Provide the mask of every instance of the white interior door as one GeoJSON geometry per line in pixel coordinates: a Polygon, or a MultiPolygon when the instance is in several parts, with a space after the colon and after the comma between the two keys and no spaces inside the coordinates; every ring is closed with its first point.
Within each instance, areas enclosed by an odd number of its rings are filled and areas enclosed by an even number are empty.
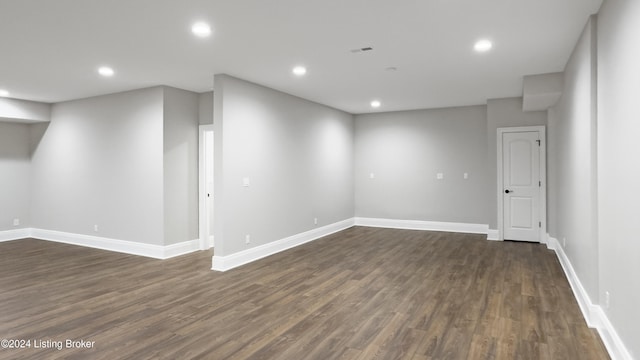
{"type": "Polygon", "coordinates": [[[523,132],[506,132],[502,134],[502,147],[503,191],[502,195],[503,205],[503,219],[504,239],[526,241],[539,242],[541,229],[540,208],[541,199],[540,142],[539,131],[525,131],[523,132]]]}

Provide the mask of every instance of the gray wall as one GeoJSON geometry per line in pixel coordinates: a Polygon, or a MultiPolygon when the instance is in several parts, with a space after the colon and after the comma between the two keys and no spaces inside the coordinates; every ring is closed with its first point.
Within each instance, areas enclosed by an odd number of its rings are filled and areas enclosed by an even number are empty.
{"type": "Polygon", "coordinates": [[[549,156],[549,176],[552,193],[550,197],[551,222],[548,230],[550,235],[559,240],[561,245],[566,241],[565,251],[583,285],[592,299],[598,299],[598,252],[596,204],[596,117],[595,110],[596,94],[595,21],[590,21],[586,26],[564,71],[565,90],[557,105],[549,110],[549,132],[552,143],[549,156]]]}
{"type": "Polygon", "coordinates": [[[199,135],[198,124],[199,113],[198,108],[199,95],[195,93],[170,87],[164,87],[164,169],[164,245],[198,239],[198,139],[199,135]]]}
{"type": "Polygon", "coordinates": [[[507,98],[503,99],[492,99],[487,101],[487,125],[486,129],[487,143],[487,151],[488,163],[487,161],[488,182],[489,186],[487,190],[489,193],[486,210],[489,218],[488,223],[490,229],[497,229],[497,133],[497,129],[503,127],[539,126],[547,124],[547,114],[545,111],[523,112],[523,102],[522,98],[507,98]]]}
{"type": "Polygon", "coordinates": [[[30,176],[30,147],[29,126],[25,124],[11,123],[0,122],[0,231],[29,227],[30,222],[29,211],[29,204],[30,194],[29,190],[30,176]],[[13,219],[20,219],[20,226],[13,226],[13,219]]]}
{"type": "Polygon", "coordinates": [[[486,106],[472,106],[468,107],[383,113],[356,116],[355,159],[356,217],[487,224],[489,215],[486,204],[488,200],[487,181],[487,163],[486,106]],[[436,180],[436,173],[443,173],[444,179],[436,180]],[[465,172],[469,174],[467,181],[462,177],[465,172]],[[372,180],[371,173],[375,176],[372,180]]]}
{"type": "Polygon", "coordinates": [[[640,211],[640,172],[635,164],[640,154],[640,145],[638,141],[640,109],[637,105],[637,96],[640,92],[640,82],[631,80],[640,78],[640,50],[637,46],[637,35],[640,31],[640,3],[632,0],[606,1],[597,17],[588,23],[565,69],[565,90],[560,102],[549,111],[549,130],[551,150],[549,156],[550,204],[550,235],[567,244],[564,249],[589,297],[603,309],[620,337],[634,358],[640,355],[640,343],[636,342],[640,327],[640,313],[636,310],[640,300],[640,287],[633,275],[640,273],[640,243],[636,240],[640,229],[638,218],[640,211]],[[605,302],[607,291],[610,295],[610,307],[605,302]]]}
{"type": "Polygon", "coordinates": [[[600,299],[609,290],[611,307],[604,310],[635,359],[640,358],[640,342],[637,337],[640,332],[640,312],[637,307],[640,302],[640,283],[637,276],[640,272],[640,220],[640,167],[637,162],[640,157],[640,65],[640,48],[637,43],[640,32],[640,0],[611,0],[605,1],[598,18],[598,140],[599,238],[600,280],[600,299]]]}
{"type": "MultiPolygon", "coordinates": [[[[163,88],[152,88],[55,104],[52,109],[51,121],[34,150],[32,161],[32,171],[31,226],[36,228],[162,245],[163,239],[163,88]],[[94,224],[99,225],[99,231],[94,233],[94,224]]],[[[37,126],[34,131],[43,132],[37,126]]]]}
{"type": "Polygon", "coordinates": [[[199,124],[202,125],[213,124],[213,102],[214,100],[213,95],[213,91],[199,94],[198,104],[199,118],[199,124]]]}
{"type": "Polygon", "coordinates": [[[216,255],[225,256],[253,247],[271,242],[325,225],[352,218],[354,213],[353,166],[353,115],[225,75],[216,75],[214,95],[215,101],[214,112],[216,172],[215,177],[215,227],[216,255]],[[250,178],[250,187],[243,187],[244,177],[250,178]],[[246,234],[251,235],[251,244],[245,244],[246,234]],[[318,225],[314,225],[313,218],[318,218],[318,225]]]}

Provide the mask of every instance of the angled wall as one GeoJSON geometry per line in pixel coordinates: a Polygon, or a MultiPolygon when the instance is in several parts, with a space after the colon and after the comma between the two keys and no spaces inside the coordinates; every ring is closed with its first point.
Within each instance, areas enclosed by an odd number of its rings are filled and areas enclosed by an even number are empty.
{"type": "Polygon", "coordinates": [[[637,307],[640,302],[640,282],[636,279],[640,271],[640,242],[638,236],[640,229],[638,218],[640,211],[640,168],[637,163],[640,156],[640,65],[640,48],[637,43],[640,32],[640,2],[636,0],[609,0],[604,2],[598,17],[597,41],[598,45],[598,77],[597,127],[598,169],[599,266],[600,274],[599,298],[603,304],[606,299],[606,291],[610,293],[610,306],[604,310],[633,358],[640,359],[640,312],[637,307]]]}
{"type": "Polygon", "coordinates": [[[595,18],[591,19],[587,24],[564,71],[564,92],[557,105],[549,110],[549,134],[553,143],[549,158],[549,169],[552,191],[550,211],[553,215],[548,229],[551,236],[559,240],[589,295],[593,299],[598,299],[598,251],[596,201],[596,118],[595,109],[596,97],[595,18]]]}
{"type": "Polygon", "coordinates": [[[354,132],[352,115],[315,103],[225,75],[216,75],[214,97],[215,161],[216,165],[215,182],[215,225],[216,257],[224,257],[260,246],[266,246],[279,240],[331,224],[353,218],[354,210],[353,169],[353,140],[354,132]],[[247,234],[250,242],[246,244],[247,234]]]}
{"type": "Polygon", "coordinates": [[[44,129],[34,128],[41,140],[33,150],[31,180],[31,226],[34,228],[159,245],[163,245],[163,89],[157,87],[60,103],[53,105],[50,124],[44,129]]]}
{"type": "Polygon", "coordinates": [[[640,110],[637,105],[637,96],[640,92],[640,73],[637,65],[640,60],[640,51],[636,45],[637,35],[640,31],[640,3],[626,0],[606,1],[598,14],[589,20],[565,69],[563,95],[557,105],[549,110],[550,166],[549,173],[551,190],[549,194],[550,235],[557,244],[571,283],[589,324],[597,328],[613,359],[636,359],[640,353],[637,335],[640,331],[640,313],[636,310],[640,299],[640,288],[631,274],[640,273],[638,258],[640,243],[636,239],[640,229],[637,216],[640,211],[640,192],[636,185],[640,180],[640,172],[634,162],[640,153],[638,142],[640,110]]]}

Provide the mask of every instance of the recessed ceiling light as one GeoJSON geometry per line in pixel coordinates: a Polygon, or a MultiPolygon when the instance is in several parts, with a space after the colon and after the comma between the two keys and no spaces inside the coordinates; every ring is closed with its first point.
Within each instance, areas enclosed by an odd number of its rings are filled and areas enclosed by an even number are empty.
{"type": "Polygon", "coordinates": [[[103,76],[106,77],[110,77],[114,75],[115,73],[113,69],[111,67],[103,66],[98,69],[98,73],[103,76]]]}
{"type": "Polygon", "coordinates": [[[4,89],[0,89],[0,97],[6,97],[10,95],[9,91],[4,89]]]}
{"type": "Polygon", "coordinates": [[[379,108],[381,106],[381,102],[378,100],[372,100],[370,104],[372,108],[379,108]]]}
{"type": "Polygon", "coordinates": [[[208,37],[211,33],[211,28],[209,24],[202,22],[198,22],[193,25],[191,29],[193,33],[194,34],[199,37],[208,37]]]}
{"type": "Polygon", "coordinates": [[[475,51],[480,52],[485,52],[489,51],[492,47],[492,42],[488,40],[484,39],[476,42],[474,46],[475,51]]]}
{"type": "Polygon", "coordinates": [[[306,74],[307,70],[304,66],[297,66],[293,68],[292,72],[297,76],[302,76],[306,74]]]}

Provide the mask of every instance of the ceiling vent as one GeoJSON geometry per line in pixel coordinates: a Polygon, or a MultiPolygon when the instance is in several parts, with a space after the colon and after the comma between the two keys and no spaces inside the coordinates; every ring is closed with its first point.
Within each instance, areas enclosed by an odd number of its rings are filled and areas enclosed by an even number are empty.
{"type": "Polygon", "coordinates": [[[362,48],[358,48],[350,50],[352,53],[356,53],[367,52],[371,51],[374,49],[371,47],[364,47],[362,48]]]}

